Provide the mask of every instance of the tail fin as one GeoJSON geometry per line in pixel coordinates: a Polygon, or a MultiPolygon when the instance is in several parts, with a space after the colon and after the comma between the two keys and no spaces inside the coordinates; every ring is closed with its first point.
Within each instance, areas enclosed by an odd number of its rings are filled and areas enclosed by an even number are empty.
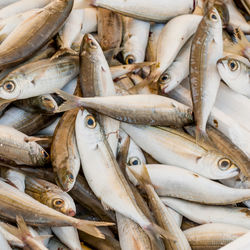
{"type": "Polygon", "coordinates": [[[97,227],[98,226],[110,226],[114,225],[114,223],[106,222],[91,221],[83,220],[78,220],[78,221],[75,225],[77,228],[78,229],[87,233],[95,237],[105,239],[105,237],[100,231],[97,227]]]}
{"type": "Polygon", "coordinates": [[[76,108],[81,106],[79,100],[80,102],[81,98],[67,93],[63,91],[58,89],[59,90],[55,90],[55,94],[63,100],[63,103],[58,105],[58,107],[56,111],[55,109],[55,113],[63,112],[68,110],[76,108]]]}
{"type": "Polygon", "coordinates": [[[150,239],[152,237],[152,233],[153,233],[162,237],[169,240],[175,241],[176,239],[176,237],[175,237],[170,233],[165,230],[156,224],[154,223],[150,224],[146,229],[145,227],[145,231],[149,234],[150,239]]]}
{"type": "Polygon", "coordinates": [[[17,215],[16,218],[17,223],[19,230],[23,236],[23,234],[27,235],[31,235],[31,234],[22,216],[17,215]]]}
{"type": "MultiPolygon", "coordinates": [[[[133,166],[126,166],[130,169],[129,170],[137,180],[141,186],[148,185],[146,184],[152,185],[152,183],[147,169],[145,164],[142,164],[141,167],[141,173],[139,174],[131,167],[133,166]]],[[[138,167],[140,167],[139,165],[138,167]]]]}
{"type": "Polygon", "coordinates": [[[197,127],[196,128],[196,143],[201,146],[205,145],[214,147],[214,143],[212,141],[208,136],[206,132],[207,131],[203,131],[197,127]]]}
{"type": "Polygon", "coordinates": [[[49,59],[52,60],[53,60],[63,56],[73,55],[74,56],[79,56],[79,54],[77,52],[70,48],[61,48],[49,59]]]}

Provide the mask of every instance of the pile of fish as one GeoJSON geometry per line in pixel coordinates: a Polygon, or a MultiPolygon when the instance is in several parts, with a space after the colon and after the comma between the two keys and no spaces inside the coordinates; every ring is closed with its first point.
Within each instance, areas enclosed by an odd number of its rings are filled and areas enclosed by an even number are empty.
{"type": "Polygon", "coordinates": [[[212,249],[235,250],[250,249],[250,61],[250,0],[244,0],[81,0],[0,0],[0,245],[0,249],[52,249],[150,250],[173,249],[177,250],[200,249],[212,249]]]}

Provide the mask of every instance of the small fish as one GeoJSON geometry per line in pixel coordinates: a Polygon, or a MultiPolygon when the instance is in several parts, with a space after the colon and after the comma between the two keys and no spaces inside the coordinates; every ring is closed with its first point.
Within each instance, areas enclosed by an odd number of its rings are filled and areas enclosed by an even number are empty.
{"type": "Polygon", "coordinates": [[[183,168],[197,173],[209,179],[226,179],[238,175],[239,171],[238,167],[225,155],[207,145],[202,146],[197,145],[194,138],[184,133],[177,130],[164,127],[159,128],[147,126],[134,125],[125,123],[121,123],[121,128],[134,140],[136,144],[158,161],[163,164],[171,165],[183,168]]]}
{"type": "Polygon", "coordinates": [[[190,82],[194,112],[194,116],[196,124],[196,141],[199,143],[203,141],[210,141],[206,133],[206,127],[207,121],[215,101],[220,82],[220,77],[216,65],[217,61],[222,57],[223,48],[222,35],[222,24],[220,16],[218,12],[215,8],[211,8],[204,16],[195,34],[192,42],[190,60],[190,82]]]}
{"type": "Polygon", "coordinates": [[[32,197],[42,203],[56,210],[69,216],[74,216],[76,212],[76,210],[74,202],[72,198],[67,193],[62,191],[59,187],[47,181],[40,179],[34,177],[26,176],[25,181],[25,193],[29,194],[32,197]]]}
{"type": "Polygon", "coordinates": [[[196,1],[190,0],[185,1],[181,0],[174,0],[176,1],[168,0],[169,1],[159,0],[156,5],[153,0],[140,1],[140,0],[135,1],[133,0],[129,0],[125,1],[121,0],[114,1],[110,0],[92,0],[92,5],[96,6],[109,9],[130,17],[146,21],[159,22],[165,22],[170,19],[176,16],[185,14],[190,13],[195,9],[196,1]]]}
{"type": "Polygon", "coordinates": [[[234,55],[229,55],[225,57],[220,59],[217,63],[217,67],[221,77],[226,84],[232,89],[237,92],[250,98],[250,65],[249,60],[243,57],[234,55]]]}
{"type": "Polygon", "coordinates": [[[86,108],[90,108],[95,110],[114,119],[125,122],[139,124],[162,125],[180,127],[193,121],[192,110],[186,106],[172,99],[165,97],[157,95],[137,95],[115,96],[101,97],[85,98],[81,98],[70,95],[57,89],[56,94],[62,98],[65,102],[61,104],[56,112],[60,112],[74,108],[82,106],[86,108]]]}

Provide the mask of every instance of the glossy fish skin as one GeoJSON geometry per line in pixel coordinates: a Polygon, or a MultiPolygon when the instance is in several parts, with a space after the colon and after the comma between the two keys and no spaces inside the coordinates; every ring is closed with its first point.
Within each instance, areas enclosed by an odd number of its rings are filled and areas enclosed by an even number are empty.
{"type": "Polygon", "coordinates": [[[57,108],[58,106],[56,102],[52,96],[48,94],[47,95],[43,95],[35,97],[19,100],[14,103],[14,105],[28,112],[34,113],[41,112],[39,113],[49,114],[53,114],[53,113],[57,108]]]}
{"type": "Polygon", "coordinates": [[[13,160],[18,164],[23,164],[33,166],[43,166],[49,162],[49,156],[47,152],[40,146],[35,142],[31,140],[28,136],[20,132],[13,128],[4,125],[0,125],[0,131],[1,135],[0,142],[1,146],[0,149],[0,153],[1,157],[13,160]]]}
{"type": "Polygon", "coordinates": [[[78,75],[79,71],[79,61],[78,57],[74,56],[70,56],[52,60],[46,59],[24,65],[11,72],[5,77],[0,81],[0,98],[11,100],[12,99],[23,99],[53,92],[57,88],[61,88],[66,85],[69,81],[73,79],[78,75]]]}
{"type": "Polygon", "coordinates": [[[210,249],[217,249],[227,244],[248,232],[249,232],[249,229],[239,226],[232,225],[228,224],[218,223],[208,223],[210,224],[205,224],[185,230],[184,233],[193,249],[209,248],[210,249]]]}
{"type": "Polygon", "coordinates": [[[192,42],[192,38],[190,38],[190,40],[186,43],[177,56],[171,65],[164,72],[160,77],[158,81],[158,82],[163,93],[167,93],[174,89],[177,86],[187,77],[188,77],[189,71],[189,63],[191,46],[192,42]]]}
{"type": "Polygon", "coordinates": [[[166,1],[162,0],[157,2],[157,5],[153,0],[140,1],[142,0],[136,1],[130,0],[126,1],[122,0],[115,1],[109,0],[94,0],[93,3],[96,6],[109,9],[115,11],[124,15],[139,19],[146,21],[159,22],[165,22],[170,19],[176,16],[183,14],[189,13],[193,12],[194,4],[193,0],[183,1],[184,0],[171,1],[173,0],[166,1]]]}
{"type": "Polygon", "coordinates": [[[120,46],[122,39],[122,16],[112,11],[101,8],[98,8],[98,26],[97,24],[98,37],[100,44],[100,45],[103,50],[104,51],[112,49],[118,49],[120,46]]]}
{"type": "MultiPolygon", "coordinates": [[[[148,231],[150,229],[159,234],[165,234],[165,230],[163,233],[155,224],[151,223],[147,217],[143,213],[136,203],[134,196],[118,165],[102,131],[100,126],[92,115],[85,110],[79,110],[76,120],[76,128],[75,126],[77,143],[84,173],[89,185],[95,194],[101,201],[104,206],[112,209],[128,217],[136,222],[150,234],[148,231]],[[105,175],[96,175],[97,171],[99,173],[105,173],[105,175]],[[85,141],[81,139],[85,137],[85,141]]],[[[169,235],[165,236],[169,238],[169,235]]]]}
{"type": "Polygon", "coordinates": [[[11,250],[12,249],[4,236],[0,231],[0,240],[1,248],[7,250],[11,250]]]}
{"type": "Polygon", "coordinates": [[[122,123],[121,126],[127,134],[129,134],[136,144],[158,161],[163,164],[173,165],[179,167],[195,172],[207,178],[216,180],[217,179],[226,179],[238,175],[239,171],[236,165],[229,161],[228,157],[220,153],[213,148],[204,146],[202,147],[196,144],[195,139],[188,135],[180,131],[164,127],[165,128],[159,128],[147,126],[132,125],[126,123],[122,123]],[[226,170],[219,169],[219,167],[223,161],[229,163],[226,170]]]}
{"type": "Polygon", "coordinates": [[[35,15],[22,23],[8,36],[0,46],[0,68],[5,68],[19,63],[23,61],[28,58],[43,46],[54,36],[63,24],[70,12],[73,6],[73,0],[57,0],[52,2],[43,9],[42,9],[40,13],[35,15]]]}
{"type": "Polygon", "coordinates": [[[219,150],[225,154],[230,156],[231,160],[232,158],[234,162],[236,162],[240,169],[242,173],[245,177],[250,177],[250,162],[248,157],[235,145],[222,133],[214,128],[210,127],[207,128],[207,132],[209,136],[219,150]]]}
{"type": "Polygon", "coordinates": [[[176,127],[180,127],[193,121],[192,116],[192,110],[184,105],[175,101],[175,100],[165,97],[157,95],[137,95],[115,96],[103,97],[83,98],[79,98],[69,95],[66,93],[59,90],[55,92],[66,101],[58,108],[57,112],[61,112],[68,109],[82,106],[86,108],[90,108],[95,110],[103,114],[124,122],[139,124],[162,125],[171,125],[176,127]]]}
{"type": "Polygon", "coordinates": [[[237,92],[250,98],[250,64],[248,60],[243,57],[230,55],[219,60],[217,64],[217,67],[221,77],[226,84],[232,89],[237,92]]]}
{"type": "MultiPolygon", "coordinates": [[[[84,97],[101,96],[111,96],[116,95],[116,93],[109,66],[106,59],[100,46],[93,36],[89,34],[85,34],[82,41],[81,45],[80,56],[80,73],[79,78],[82,91],[84,97]]],[[[103,128],[114,155],[116,155],[120,122],[104,115],[98,115],[98,119],[103,128]]]]}
{"type": "Polygon", "coordinates": [[[47,181],[40,179],[32,177],[26,176],[25,181],[25,193],[26,193],[43,204],[44,204],[56,210],[69,216],[74,216],[76,212],[76,210],[75,205],[73,200],[67,193],[62,191],[59,187],[47,181]]]}
{"type": "MultiPolygon", "coordinates": [[[[250,199],[250,189],[230,188],[219,183],[210,180],[192,172],[184,169],[172,166],[166,165],[162,165],[148,164],[150,165],[145,165],[153,186],[155,187],[155,190],[159,196],[166,196],[179,198],[187,200],[204,204],[221,205],[225,205],[237,203],[250,199]]],[[[134,171],[139,177],[143,178],[143,170],[142,166],[130,166],[128,169],[128,173],[134,171]]]]}
{"type": "Polygon", "coordinates": [[[15,107],[12,107],[5,111],[4,115],[0,117],[0,124],[12,127],[23,133],[27,135],[33,135],[40,131],[42,129],[48,126],[53,123],[57,116],[53,115],[45,115],[38,113],[31,113],[15,107]]]}
{"type": "Polygon", "coordinates": [[[204,205],[175,198],[165,197],[161,200],[168,206],[169,206],[190,220],[199,224],[214,223],[221,223],[230,224],[250,229],[250,224],[249,209],[245,207],[240,207],[214,206],[204,205]]]}
{"type": "Polygon", "coordinates": [[[125,64],[140,63],[144,62],[149,33],[150,27],[150,23],[148,22],[143,21],[127,17],[123,17],[123,23],[124,29],[122,50],[123,58],[125,64]]]}
{"type": "Polygon", "coordinates": [[[53,136],[53,141],[51,147],[51,158],[53,169],[56,175],[56,181],[59,186],[66,192],[70,191],[73,187],[75,183],[80,167],[80,158],[77,147],[76,143],[75,134],[75,120],[78,110],[78,109],[65,112],[61,118],[57,126],[53,136]]]}
{"type": "Polygon", "coordinates": [[[196,123],[196,140],[199,142],[207,138],[206,131],[206,124],[210,113],[215,102],[216,97],[220,82],[220,77],[216,65],[217,61],[222,57],[223,50],[222,33],[222,23],[218,12],[215,8],[211,8],[204,16],[200,24],[199,25],[192,42],[190,60],[190,82],[194,111],[194,115],[196,123]]]}
{"type": "Polygon", "coordinates": [[[24,218],[25,222],[31,225],[38,226],[73,226],[88,233],[97,237],[104,237],[100,232],[95,226],[106,225],[112,225],[111,223],[99,222],[86,221],[67,216],[47,206],[42,204],[34,199],[28,195],[5,183],[0,181],[1,190],[0,194],[1,206],[1,217],[7,218],[8,220],[15,221],[16,219],[16,214],[18,214],[24,218]]]}

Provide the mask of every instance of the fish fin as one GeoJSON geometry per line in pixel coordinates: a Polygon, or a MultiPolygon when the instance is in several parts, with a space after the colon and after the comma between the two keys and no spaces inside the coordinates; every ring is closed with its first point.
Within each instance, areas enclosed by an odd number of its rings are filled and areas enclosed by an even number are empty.
{"type": "Polygon", "coordinates": [[[174,241],[176,240],[176,237],[174,236],[170,233],[165,230],[156,224],[154,223],[152,223],[145,228],[144,229],[148,234],[151,239],[152,235],[152,232],[158,236],[161,236],[163,238],[174,241]]]}
{"type": "Polygon", "coordinates": [[[72,49],[70,48],[61,48],[49,59],[52,60],[53,60],[63,56],[70,55],[77,56],[80,54],[78,53],[72,49]]]}
{"type": "Polygon", "coordinates": [[[42,138],[33,136],[28,136],[30,137],[25,137],[24,140],[26,142],[32,142],[41,141],[45,141],[49,139],[45,137],[46,138],[42,138]]]}
{"type": "Polygon", "coordinates": [[[21,232],[21,235],[31,235],[31,234],[22,216],[17,215],[16,218],[17,223],[19,231],[21,232]]]}
{"type": "Polygon", "coordinates": [[[3,104],[8,104],[18,99],[15,98],[13,99],[4,99],[0,98],[0,106],[5,105],[3,104]]]}
{"type": "Polygon", "coordinates": [[[81,98],[67,93],[61,90],[57,89],[56,91],[55,89],[55,94],[58,96],[62,99],[63,99],[63,103],[58,105],[58,108],[53,112],[56,113],[63,112],[68,110],[76,108],[80,106],[81,106],[79,102],[79,101],[81,98]]]}
{"type": "Polygon", "coordinates": [[[127,166],[129,170],[137,180],[141,186],[148,185],[146,184],[152,185],[152,183],[147,169],[145,165],[146,164],[142,164],[141,166],[141,170],[139,175],[131,166],[127,166]]]}
{"type": "Polygon", "coordinates": [[[52,235],[40,235],[32,237],[36,240],[41,241],[43,241],[52,237],[54,236],[52,235]]]}
{"type": "Polygon", "coordinates": [[[196,144],[200,145],[201,146],[205,145],[203,144],[213,146],[213,142],[211,140],[208,136],[206,132],[207,131],[203,131],[197,127],[196,128],[195,134],[196,136],[196,144]]]}
{"type": "Polygon", "coordinates": [[[151,80],[146,78],[146,79],[143,80],[135,86],[128,89],[129,94],[136,94],[140,93],[140,91],[147,87],[149,87],[150,83],[151,85],[151,80]]]}
{"type": "Polygon", "coordinates": [[[87,233],[95,237],[105,239],[105,237],[97,227],[98,226],[110,226],[114,225],[114,223],[106,222],[91,221],[83,220],[78,220],[78,221],[75,225],[77,228],[78,229],[87,233]]]}
{"type": "Polygon", "coordinates": [[[241,0],[241,2],[248,14],[249,16],[250,14],[250,10],[248,6],[245,1],[246,0],[241,0]]]}

